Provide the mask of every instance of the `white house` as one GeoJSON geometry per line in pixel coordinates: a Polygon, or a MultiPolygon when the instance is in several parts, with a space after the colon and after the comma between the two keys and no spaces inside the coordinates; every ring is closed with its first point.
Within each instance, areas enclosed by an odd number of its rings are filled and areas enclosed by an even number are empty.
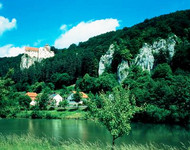
{"type": "Polygon", "coordinates": [[[77,92],[76,91],[72,91],[72,92],[67,98],[67,102],[68,100],[69,105],[73,106],[76,105],[78,106],[78,104],[81,104],[82,106],[83,102],[84,101],[88,98],[88,95],[83,92],[79,92],[79,93],[81,97],[81,100],[83,101],[77,102],[74,101],[74,96],[77,92]]]}
{"type": "Polygon", "coordinates": [[[49,104],[50,103],[52,106],[52,103],[56,106],[60,105],[58,104],[64,99],[58,94],[53,94],[49,96],[50,100],[49,104]]]}

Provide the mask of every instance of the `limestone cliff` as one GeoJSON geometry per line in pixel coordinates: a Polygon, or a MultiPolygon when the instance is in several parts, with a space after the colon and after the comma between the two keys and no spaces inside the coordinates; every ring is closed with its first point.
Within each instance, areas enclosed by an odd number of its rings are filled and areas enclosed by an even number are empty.
{"type": "Polygon", "coordinates": [[[20,68],[21,70],[26,69],[27,69],[34,64],[34,63],[40,61],[35,57],[31,57],[26,54],[24,54],[21,58],[20,68]]]}
{"type": "MultiPolygon", "coordinates": [[[[150,72],[153,68],[155,64],[155,55],[159,55],[159,54],[161,51],[165,53],[167,53],[168,51],[169,57],[168,59],[171,60],[171,59],[174,55],[175,51],[175,47],[178,37],[174,35],[172,36],[171,36],[167,39],[161,39],[157,41],[155,41],[152,45],[145,43],[141,49],[140,48],[139,53],[134,60],[132,60],[131,64],[141,66],[143,70],[146,70],[150,72]]],[[[127,70],[129,69],[129,65],[128,62],[125,62],[124,64],[123,60],[120,65],[118,67],[118,73],[117,71],[118,77],[118,81],[120,84],[123,80],[124,81],[128,74],[127,70]]]]}
{"type": "Polygon", "coordinates": [[[52,57],[54,57],[54,55],[55,55],[53,51],[51,51],[51,49],[49,45],[45,45],[47,46],[42,47],[38,49],[38,48],[25,47],[25,52],[23,56],[21,58],[20,68],[21,70],[26,69],[27,69],[31,66],[36,62],[40,62],[44,59],[52,57]]]}
{"type": "Polygon", "coordinates": [[[177,36],[173,35],[174,36],[171,36],[167,39],[161,39],[157,41],[156,41],[151,45],[150,45],[146,43],[143,46],[139,51],[140,52],[135,59],[133,63],[136,65],[141,66],[143,70],[148,70],[149,72],[152,68],[153,69],[155,61],[155,55],[159,55],[160,52],[167,53],[168,51],[169,57],[168,59],[171,59],[173,56],[175,51],[175,47],[177,39],[177,36]]]}
{"type": "MultiPolygon", "coordinates": [[[[118,82],[121,83],[125,80],[128,74],[128,71],[130,67],[130,65],[137,65],[141,67],[142,67],[143,70],[146,70],[150,72],[155,66],[156,58],[155,56],[157,55],[159,57],[161,50],[164,54],[167,53],[168,53],[168,60],[171,60],[174,55],[175,51],[175,46],[178,39],[179,38],[175,35],[173,35],[165,39],[161,39],[154,42],[153,42],[152,46],[151,44],[144,43],[144,44],[137,55],[133,60],[129,62],[129,61],[122,60],[117,69],[118,82]]],[[[99,64],[99,75],[100,75],[104,72],[106,67],[110,67],[111,64],[113,59],[114,49],[114,45],[112,44],[106,54],[101,57],[99,64]]]]}
{"type": "Polygon", "coordinates": [[[130,67],[129,66],[129,62],[124,60],[122,60],[121,64],[118,65],[117,74],[118,78],[118,82],[121,83],[128,75],[128,70],[130,67]]]}
{"type": "Polygon", "coordinates": [[[113,59],[114,50],[115,52],[114,46],[115,45],[111,44],[108,50],[105,55],[104,55],[100,58],[99,67],[98,74],[101,75],[105,70],[107,66],[108,68],[111,64],[113,59]]]}

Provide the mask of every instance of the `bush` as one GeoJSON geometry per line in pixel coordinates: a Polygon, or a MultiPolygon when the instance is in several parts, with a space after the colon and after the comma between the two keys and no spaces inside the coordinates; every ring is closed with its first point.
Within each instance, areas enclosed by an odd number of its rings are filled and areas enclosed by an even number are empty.
{"type": "Polygon", "coordinates": [[[51,107],[48,108],[48,110],[55,110],[55,108],[51,106],[51,107]]]}
{"type": "Polygon", "coordinates": [[[31,118],[34,119],[42,119],[43,117],[43,113],[39,111],[33,111],[31,115],[31,118]]]}
{"type": "Polygon", "coordinates": [[[46,113],[46,114],[45,118],[48,119],[54,119],[59,118],[54,114],[50,113],[46,113]]]}
{"type": "Polygon", "coordinates": [[[61,107],[57,108],[57,111],[65,111],[67,109],[64,107],[61,107]]]}

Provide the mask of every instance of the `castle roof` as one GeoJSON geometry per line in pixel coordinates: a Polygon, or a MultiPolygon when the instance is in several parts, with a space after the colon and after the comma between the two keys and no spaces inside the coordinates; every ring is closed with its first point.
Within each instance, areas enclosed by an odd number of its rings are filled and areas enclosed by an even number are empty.
{"type": "Polygon", "coordinates": [[[39,51],[39,48],[29,47],[25,47],[25,51],[39,51]]]}

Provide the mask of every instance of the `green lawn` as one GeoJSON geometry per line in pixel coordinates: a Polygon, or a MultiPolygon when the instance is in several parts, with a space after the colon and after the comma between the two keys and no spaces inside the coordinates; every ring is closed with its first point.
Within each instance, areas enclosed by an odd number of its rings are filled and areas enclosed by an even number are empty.
{"type": "MultiPolygon", "coordinates": [[[[49,111],[43,110],[45,111],[40,111],[36,112],[39,113],[36,115],[40,118],[51,119],[86,119],[87,115],[87,112],[79,110],[71,111],[65,110],[67,111],[61,111],[53,110],[51,111],[47,110],[49,111]]],[[[33,111],[22,111],[16,114],[17,119],[18,118],[32,118],[32,115],[33,111]]]]}

